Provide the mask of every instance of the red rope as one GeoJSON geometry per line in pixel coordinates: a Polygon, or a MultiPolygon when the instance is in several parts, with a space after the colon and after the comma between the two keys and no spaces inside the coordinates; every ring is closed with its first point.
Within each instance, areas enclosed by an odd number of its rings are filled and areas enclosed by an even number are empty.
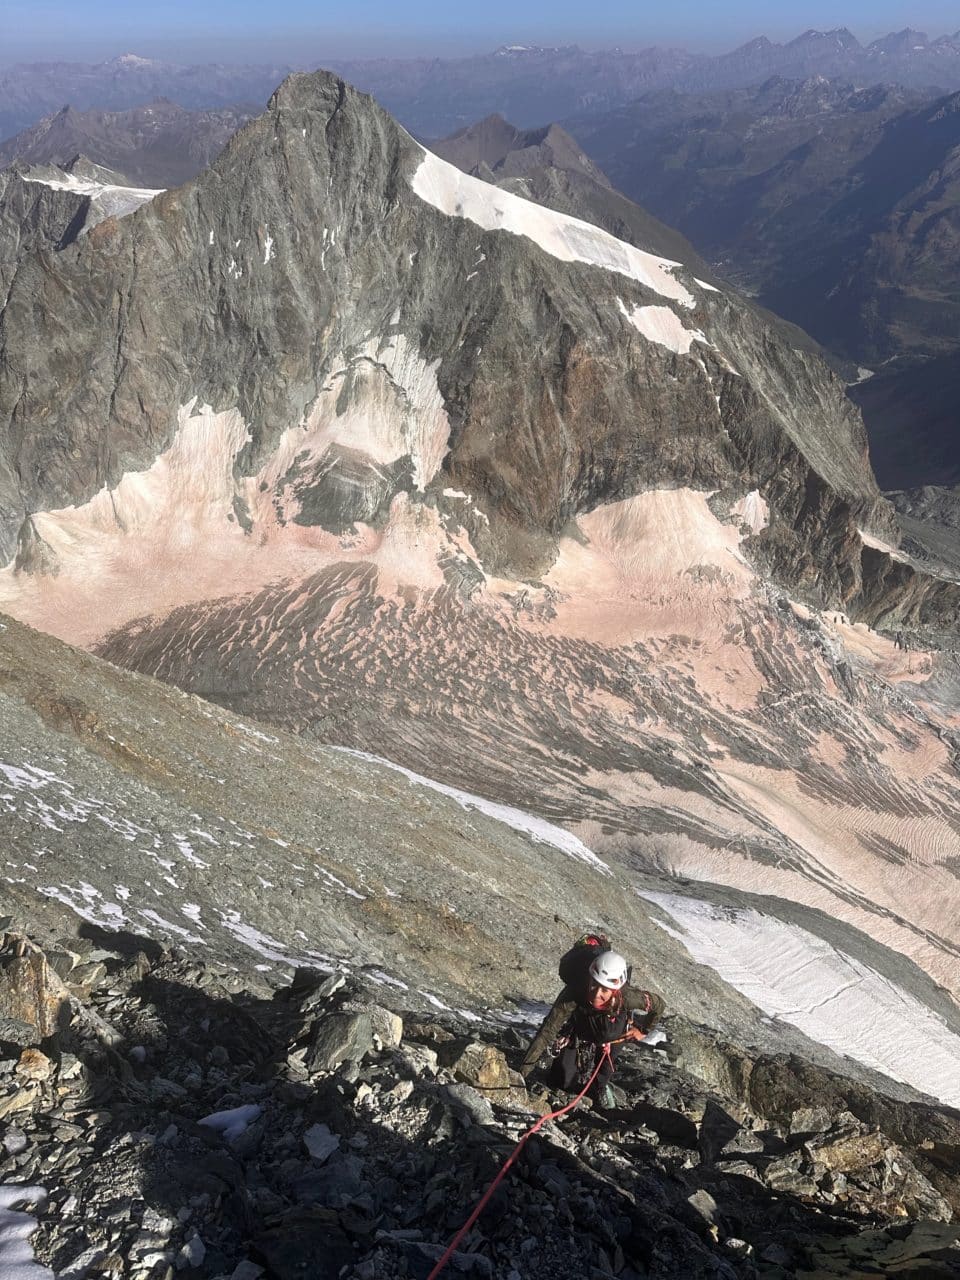
{"type": "Polygon", "coordinates": [[[591,1076],[579,1094],[567,1105],[538,1119],[524,1134],[465,1223],[460,1229],[429,1275],[427,1280],[435,1280],[445,1268],[460,1243],[475,1223],[497,1187],[519,1154],[525,1144],[547,1121],[559,1118],[574,1108],[585,1095],[595,1080],[603,1064],[610,1056],[610,1044],[604,1044],[602,1053],[591,1076]]]}

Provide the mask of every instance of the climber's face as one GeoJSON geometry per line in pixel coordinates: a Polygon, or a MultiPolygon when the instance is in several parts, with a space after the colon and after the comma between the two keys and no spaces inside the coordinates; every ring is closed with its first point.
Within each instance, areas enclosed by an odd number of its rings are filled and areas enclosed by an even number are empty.
{"type": "Polygon", "coordinates": [[[594,981],[590,986],[588,993],[588,1000],[592,1008],[599,1010],[605,1009],[610,1003],[614,997],[615,993],[612,989],[602,986],[594,981]]]}

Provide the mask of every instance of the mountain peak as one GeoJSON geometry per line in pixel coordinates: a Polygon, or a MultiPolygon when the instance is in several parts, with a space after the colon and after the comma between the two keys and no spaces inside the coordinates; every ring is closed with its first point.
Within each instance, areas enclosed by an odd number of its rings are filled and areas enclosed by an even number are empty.
{"type": "Polygon", "coordinates": [[[105,65],[110,66],[130,68],[140,68],[152,66],[159,66],[160,64],[157,60],[143,57],[134,53],[129,52],[117,56],[109,60],[105,65]]]}
{"type": "Polygon", "coordinates": [[[793,40],[788,43],[787,48],[794,48],[801,45],[831,42],[843,48],[861,48],[860,43],[849,29],[844,26],[826,31],[815,29],[808,29],[793,40]]]}
{"type": "Polygon", "coordinates": [[[732,57],[744,53],[765,52],[774,48],[773,43],[764,34],[751,40],[736,48],[730,56],[732,57]]]}

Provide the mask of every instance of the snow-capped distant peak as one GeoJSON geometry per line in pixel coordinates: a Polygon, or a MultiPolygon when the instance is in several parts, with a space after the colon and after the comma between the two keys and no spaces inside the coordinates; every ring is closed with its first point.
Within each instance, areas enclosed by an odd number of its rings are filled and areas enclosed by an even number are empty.
{"type": "Polygon", "coordinates": [[[157,65],[156,60],[142,57],[133,53],[126,53],[116,57],[112,61],[113,65],[118,65],[130,67],[152,66],[157,65]]]}

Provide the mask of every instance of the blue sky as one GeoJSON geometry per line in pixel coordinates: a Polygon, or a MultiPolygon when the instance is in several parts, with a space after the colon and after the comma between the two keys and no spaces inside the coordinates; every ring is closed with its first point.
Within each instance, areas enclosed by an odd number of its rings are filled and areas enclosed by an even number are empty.
{"type": "Polygon", "coordinates": [[[659,42],[713,51],[730,48],[757,34],[788,40],[808,27],[826,29],[846,24],[862,41],[909,25],[935,35],[960,29],[960,6],[938,0],[833,0],[778,6],[772,14],[769,0],[677,0],[652,4],[642,0],[600,0],[592,5],[579,0],[488,0],[457,5],[447,0],[353,0],[322,4],[288,0],[271,5],[259,0],[161,0],[139,4],[126,0],[94,0],[82,5],[62,0],[3,0],[4,37],[0,61],[28,58],[97,59],[128,51],[180,61],[207,60],[289,61],[307,66],[331,57],[468,53],[515,42],[578,43],[591,49],[616,44],[632,49],[659,42]]]}

